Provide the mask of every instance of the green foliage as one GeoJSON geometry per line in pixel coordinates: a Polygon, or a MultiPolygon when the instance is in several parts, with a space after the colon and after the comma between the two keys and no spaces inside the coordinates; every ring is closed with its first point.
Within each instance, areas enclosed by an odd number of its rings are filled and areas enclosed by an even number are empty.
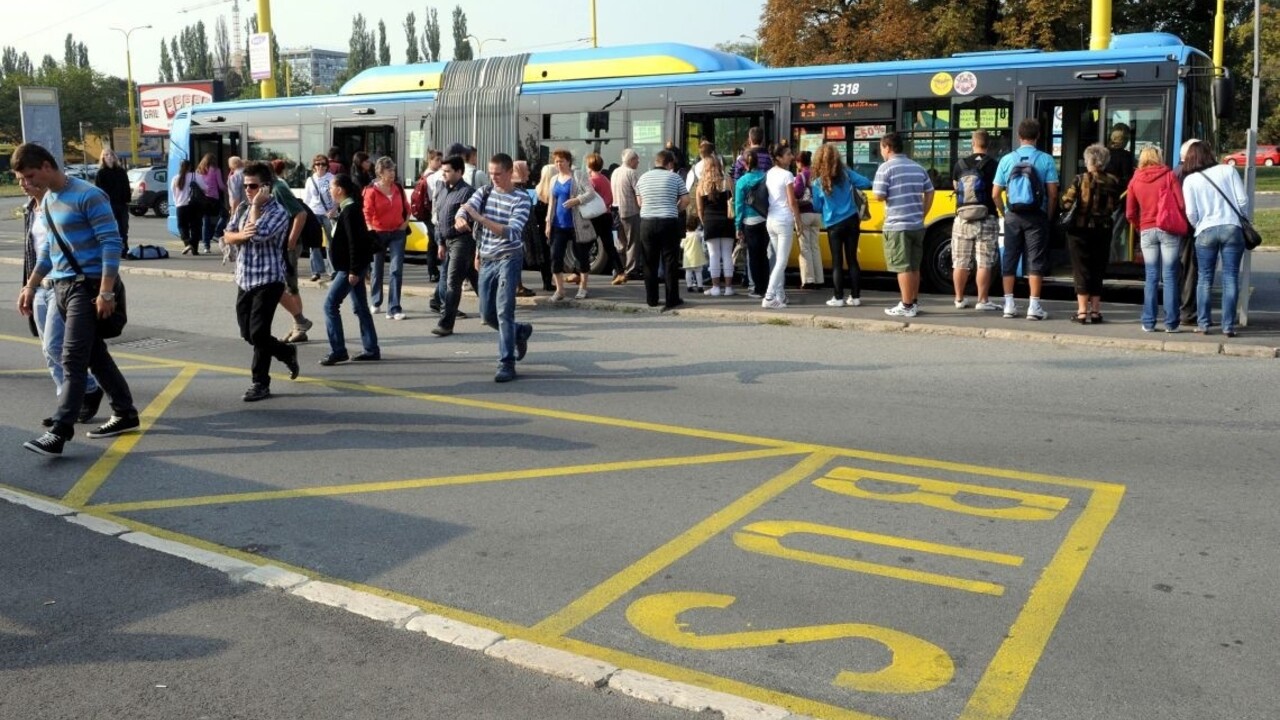
{"type": "Polygon", "coordinates": [[[423,58],[425,62],[439,62],[441,55],[440,27],[437,10],[433,7],[428,7],[424,16],[424,26],[422,42],[423,58]]]}
{"type": "Polygon", "coordinates": [[[391,57],[386,31],[385,21],[379,20],[378,27],[378,65],[382,66],[386,66],[390,65],[391,57]]]}
{"type": "Polygon", "coordinates": [[[405,31],[407,44],[406,49],[406,64],[414,64],[420,62],[419,44],[419,40],[416,29],[416,16],[414,12],[410,11],[405,20],[403,27],[405,31]]]}
{"type": "Polygon", "coordinates": [[[355,76],[360,72],[377,64],[377,46],[374,32],[368,28],[363,14],[356,14],[352,22],[352,31],[349,41],[347,71],[336,80],[338,84],[355,76]]]}
{"type": "Polygon", "coordinates": [[[173,82],[175,77],[173,64],[168,47],[168,43],[162,40],[160,44],[161,48],[159,71],[158,75],[160,82],[173,82]]]}
{"type": "Polygon", "coordinates": [[[467,38],[468,34],[466,15],[459,4],[453,11],[453,24],[452,29],[454,45],[454,60],[473,60],[474,54],[471,45],[467,38]]]}
{"type": "Polygon", "coordinates": [[[764,59],[760,54],[761,44],[756,41],[737,40],[737,41],[722,42],[714,45],[715,49],[720,51],[738,55],[752,60],[759,61],[763,64],[764,59]]]}

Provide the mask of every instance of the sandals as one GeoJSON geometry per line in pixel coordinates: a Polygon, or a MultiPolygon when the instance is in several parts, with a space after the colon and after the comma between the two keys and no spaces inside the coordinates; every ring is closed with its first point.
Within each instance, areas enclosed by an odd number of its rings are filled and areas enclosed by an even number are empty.
{"type": "Polygon", "coordinates": [[[1103,315],[1099,312],[1090,312],[1089,314],[1090,322],[1094,324],[1100,324],[1104,322],[1103,315]]]}
{"type": "Polygon", "coordinates": [[[1088,313],[1076,313],[1070,318],[1073,323],[1085,325],[1090,323],[1090,317],[1088,313]]]}

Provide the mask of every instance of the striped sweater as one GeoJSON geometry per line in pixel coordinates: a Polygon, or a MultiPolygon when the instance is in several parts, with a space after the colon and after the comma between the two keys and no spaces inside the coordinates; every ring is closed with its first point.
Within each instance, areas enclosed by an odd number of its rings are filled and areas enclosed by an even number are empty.
{"type": "MultiPolygon", "coordinates": [[[[102,190],[78,178],[67,176],[65,186],[60,190],[49,189],[45,196],[46,220],[50,219],[87,277],[115,277],[118,273],[122,242],[108,197],[102,190]]],[[[49,279],[72,279],[76,273],[50,232],[50,241],[37,249],[36,270],[49,279]]]]}

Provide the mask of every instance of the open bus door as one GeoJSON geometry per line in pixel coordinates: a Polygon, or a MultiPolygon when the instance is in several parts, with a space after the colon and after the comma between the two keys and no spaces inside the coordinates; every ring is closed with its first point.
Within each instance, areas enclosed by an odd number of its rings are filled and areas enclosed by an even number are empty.
{"type": "Polygon", "coordinates": [[[679,106],[679,140],[691,166],[697,162],[700,141],[707,140],[712,142],[728,170],[746,144],[748,130],[752,127],[760,127],[764,134],[764,143],[766,147],[780,140],[777,120],[778,104],[757,102],[734,104],[728,103],[685,105],[679,106]]]}
{"type": "Polygon", "coordinates": [[[206,154],[213,154],[217,165],[225,177],[228,173],[227,160],[233,156],[243,156],[243,147],[241,141],[243,134],[243,128],[238,126],[233,128],[220,127],[215,131],[193,130],[190,139],[189,157],[193,171],[206,154]]]}
{"type": "MultiPolygon", "coordinates": [[[[1079,174],[1087,172],[1082,154],[1088,145],[1099,143],[1107,147],[1113,130],[1127,128],[1128,141],[1125,147],[1136,155],[1149,144],[1162,149],[1166,157],[1177,149],[1171,138],[1172,131],[1170,113],[1172,90],[1140,89],[1082,96],[1078,89],[1071,91],[1046,91],[1032,89],[1029,95],[1030,106],[1042,127],[1038,148],[1056,158],[1060,175],[1059,194],[1065,193],[1079,174]]],[[[1133,232],[1120,229],[1112,243],[1109,273],[1138,276],[1143,268],[1139,242],[1133,232]]],[[[1053,246],[1053,266],[1058,267],[1068,264],[1064,237],[1055,236],[1053,246]]]]}
{"type": "Polygon", "coordinates": [[[372,162],[385,155],[397,162],[397,167],[400,174],[404,173],[397,150],[397,139],[399,135],[396,119],[383,120],[363,120],[334,122],[332,126],[332,141],[331,145],[339,149],[341,159],[349,172],[355,170],[351,166],[351,158],[357,152],[365,152],[372,162]]]}

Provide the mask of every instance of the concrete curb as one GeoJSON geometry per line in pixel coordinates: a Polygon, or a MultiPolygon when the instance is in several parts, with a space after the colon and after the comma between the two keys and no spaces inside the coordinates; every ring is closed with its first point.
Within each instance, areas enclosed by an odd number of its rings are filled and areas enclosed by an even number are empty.
{"type": "Polygon", "coordinates": [[[593,658],[518,639],[509,639],[497,632],[438,615],[425,613],[415,606],[332,583],[313,580],[304,575],[272,565],[261,566],[190,545],[134,531],[121,524],[86,514],[55,502],[0,488],[0,500],[29,508],[143,548],[157,551],[224,572],[232,581],[256,583],[308,601],[340,609],[413,632],[417,632],[444,643],[474,651],[529,669],[597,689],[606,687],[634,698],[698,712],[718,712],[728,720],[814,720],[806,716],[792,714],[783,708],[633,670],[627,670],[593,658]]]}

